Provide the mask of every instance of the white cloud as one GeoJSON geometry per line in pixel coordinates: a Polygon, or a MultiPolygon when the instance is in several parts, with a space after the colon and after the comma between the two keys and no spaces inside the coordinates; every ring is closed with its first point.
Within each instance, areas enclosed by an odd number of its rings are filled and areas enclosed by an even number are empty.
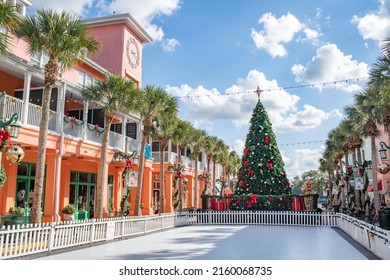
{"type": "Polygon", "coordinates": [[[302,31],[306,38],[298,40],[301,41],[308,41],[316,44],[320,35],[318,31],[309,28],[299,21],[295,16],[290,13],[277,18],[271,13],[265,13],[260,18],[258,22],[264,26],[263,30],[258,31],[252,28],[251,32],[251,36],[255,44],[258,49],[264,49],[274,58],[278,56],[283,57],[287,55],[287,51],[284,46],[284,44],[291,42],[298,33],[302,31]]]}
{"type": "MultiPolygon", "coordinates": [[[[369,76],[369,68],[366,63],[357,61],[352,59],[352,55],[346,55],[338,49],[336,45],[332,44],[328,44],[317,49],[316,56],[304,66],[296,63],[291,69],[293,74],[296,75],[296,79],[298,82],[302,81],[308,84],[316,84],[319,89],[323,88],[322,83],[345,80],[349,79],[364,78],[369,76]]],[[[361,89],[359,83],[353,83],[336,83],[328,84],[325,86],[341,89],[348,92],[356,91],[361,89]]]]}
{"type": "Polygon", "coordinates": [[[357,24],[357,27],[364,40],[370,39],[378,41],[382,41],[383,40],[390,35],[390,15],[389,11],[390,5],[390,0],[380,0],[380,6],[378,11],[373,12],[361,17],[354,15],[351,22],[357,24]]]}
{"type": "Polygon", "coordinates": [[[175,87],[167,86],[166,90],[174,96],[180,97],[182,118],[194,123],[212,125],[215,121],[226,120],[231,121],[235,126],[249,125],[250,119],[254,108],[257,102],[257,96],[254,91],[258,85],[263,89],[278,89],[276,90],[265,90],[261,95],[261,99],[266,109],[275,132],[299,131],[303,131],[317,127],[325,120],[331,117],[340,117],[340,113],[336,110],[330,112],[326,112],[309,105],[304,105],[302,111],[297,110],[297,104],[300,98],[279,88],[276,80],[268,81],[263,73],[252,69],[248,74],[246,78],[238,78],[236,84],[226,90],[226,94],[222,94],[216,89],[207,89],[202,86],[193,88],[188,85],[184,84],[179,87],[175,87]]]}
{"type": "Polygon", "coordinates": [[[241,139],[236,139],[234,142],[232,149],[233,150],[234,150],[241,159],[243,152],[245,145],[245,141],[241,139]]]}
{"type": "Polygon", "coordinates": [[[118,0],[96,0],[98,1],[90,0],[76,0],[58,1],[34,0],[32,7],[34,9],[41,9],[39,8],[52,9],[58,11],[65,10],[82,17],[92,6],[97,9],[98,16],[103,16],[108,14],[112,15],[113,13],[120,14],[129,13],[133,16],[155,41],[162,41],[164,36],[164,32],[161,26],[155,24],[152,22],[162,16],[170,16],[180,9],[180,0],[144,0],[140,1],[118,0]]]}
{"type": "Polygon", "coordinates": [[[164,51],[167,52],[171,52],[175,51],[178,46],[180,46],[180,42],[178,40],[174,39],[165,39],[161,45],[162,45],[164,51]]]}
{"type": "Polygon", "coordinates": [[[58,1],[36,0],[34,0],[31,7],[34,9],[49,9],[59,11],[66,11],[72,13],[76,15],[81,16],[86,9],[91,7],[93,3],[93,0],[76,0],[58,1]]]}
{"type": "Polygon", "coordinates": [[[116,12],[117,14],[129,12],[145,29],[156,41],[161,41],[164,36],[164,32],[161,27],[151,22],[162,15],[166,16],[170,16],[174,13],[180,9],[180,0],[146,0],[140,1],[118,0],[114,0],[109,4],[107,6],[107,10],[111,12],[116,12]]]}
{"type": "Polygon", "coordinates": [[[287,176],[291,181],[295,176],[300,175],[304,172],[318,168],[319,164],[319,160],[322,154],[322,150],[316,149],[297,149],[293,151],[287,156],[286,156],[285,152],[281,152],[283,160],[285,164],[285,168],[287,176]]]}

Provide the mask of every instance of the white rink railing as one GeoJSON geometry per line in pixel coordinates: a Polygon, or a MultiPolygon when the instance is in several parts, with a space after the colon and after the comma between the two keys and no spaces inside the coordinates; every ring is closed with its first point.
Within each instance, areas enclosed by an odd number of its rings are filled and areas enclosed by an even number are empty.
{"type": "Polygon", "coordinates": [[[390,259],[390,232],[341,213],[326,212],[318,213],[307,212],[271,211],[213,212],[189,212],[141,217],[123,217],[104,219],[95,219],[83,221],[32,225],[10,226],[0,228],[0,259],[10,259],[28,255],[101,242],[162,230],[179,226],[202,225],[232,225],[315,226],[338,227],[373,254],[382,259],[390,259]]]}
{"type": "Polygon", "coordinates": [[[39,253],[47,252],[63,248],[67,248],[127,237],[135,235],[143,234],[174,227],[176,219],[176,214],[168,214],[166,215],[159,215],[144,217],[123,217],[103,219],[95,219],[83,221],[32,225],[33,224],[2,227],[0,229],[0,259],[9,259],[39,253]]]}
{"type": "Polygon", "coordinates": [[[207,224],[212,225],[280,225],[295,226],[293,225],[302,226],[336,226],[336,215],[331,212],[322,213],[304,212],[278,211],[237,211],[215,212],[192,213],[186,213],[187,221],[187,225],[191,225],[198,224],[203,225],[207,224]]]}

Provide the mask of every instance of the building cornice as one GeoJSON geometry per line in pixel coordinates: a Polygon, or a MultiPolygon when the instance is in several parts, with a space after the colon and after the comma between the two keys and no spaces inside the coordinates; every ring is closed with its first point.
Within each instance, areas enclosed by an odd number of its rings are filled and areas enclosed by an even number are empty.
{"type": "Polygon", "coordinates": [[[84,20],[84,23],[88,26],[86,27],[91,27],[109,25],[121,23],[124,24],[136,34],[143,44],[152,42],[153,40],[152,38],[146,31],[129,13],[124,13],[126,14],[122,14],[109,16],[84,20]]]}

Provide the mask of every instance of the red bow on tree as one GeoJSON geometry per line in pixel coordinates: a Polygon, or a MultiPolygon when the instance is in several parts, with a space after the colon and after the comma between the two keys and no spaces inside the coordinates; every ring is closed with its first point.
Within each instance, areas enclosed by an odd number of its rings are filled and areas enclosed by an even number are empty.
{"type": "Polygon", "coordinates": [[[249,165],[249,160],[246,160],[246,162],[245,160],[243,164],[247,166],[249,165]]]}
{"type": "Polygon", "coordinates": [[[250,177],[254,175],[254,170],[250,169],[249,167],[248,169],[248,176],[250,176],[250,177]]]}
{"type": "Polygon", "coordinates": [[[265,144],[268,145],[268,143],[273,139],[271,137],[267,136],[266,136],[264,140],[265,144]]]}
{"type": "Polygon", "coordinates": [[[247,155],[248,154],[248,150],[249,150],[247,146],[244,150],[244,154],[247,155]]]}
{"type": "Polygon", "coordinates": [[[271,161],[268,161],[266,164],[269,169],[269,170],[273,170],[273,166],[271,161]]]}
{"type": "Polygon", "coordinates": [[[256,194],[254,195],[250,195],[250,199],[251,200],[247,201],[247,207],[250,208],[254,203],[258,203],[257,202],[258,195],[256,194]]]}

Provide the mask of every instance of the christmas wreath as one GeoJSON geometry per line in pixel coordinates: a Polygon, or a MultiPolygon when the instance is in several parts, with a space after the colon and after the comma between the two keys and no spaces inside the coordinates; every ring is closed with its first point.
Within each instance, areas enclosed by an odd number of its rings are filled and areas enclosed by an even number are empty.
{"type": "Polygon", "coordinates": [[[7,179],[6,173],[4,168],[1,164],[0,171],[0,189],[2,188],[4,184],[7,179]]]}

